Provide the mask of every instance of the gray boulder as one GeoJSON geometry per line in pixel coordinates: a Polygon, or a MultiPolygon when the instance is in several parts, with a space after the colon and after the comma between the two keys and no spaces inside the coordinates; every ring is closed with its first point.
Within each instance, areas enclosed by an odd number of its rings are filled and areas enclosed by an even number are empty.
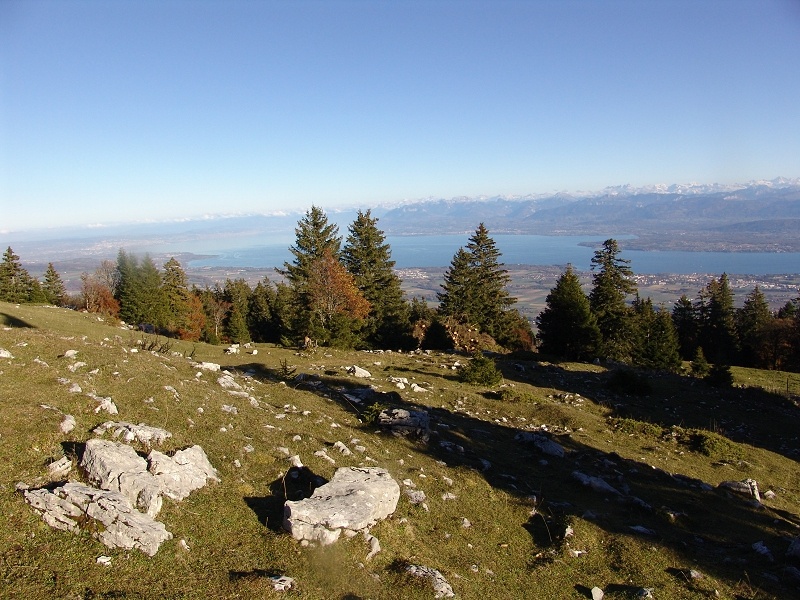
{"type": "Polygon", "coordinates": [[[413,565],[408,565],[405,570],[411,575],[429,580],[433,586],[434,592],[434,598],[451,598],[455,596],[452,588],[440,571],[427,566],[413,565]]]}
{"type": "Polygon", "coordinates": [[[533,444],[541,453],[560,458],[565,457],[565,450],[561,445],[542,434],[530,432],[520,432],[515,437],[516,440],[523,442],[533,444]]]}
{"type": "Polygon", "coordinates": [[[284,517],[283,526],[295,539],[311,541],[326,545],[336,542],[343,530],[360,531],[366,530],[376,522],[389,516],[395,511],[400,495],[400,487],[387,471],[381,468],[346,467],[337,469],[331,481],[315,489],[311,497],[298,501],[287,501],[284,506],[284,517]]]}
{"type": "Polygon", "coordinates": [[[148,456],[149,471],[159,483],[163,494],[172,499],[179,501],[184,499],[192,492],[205,486],[208,481],[219,481],[216,471],[209,461],[204,451],[198,444],[187,449],[178,451],[171,457],[153,449],[148,456]]]}
{"type": "Polygon", "coordinates": [[[95,438],[87,441],[81,465],[87,473],[89,480],[104,490],[119,492],[129,500],[131,505],[146,512],[151,517],[155,517],[162,507],[161,483],[149,472],[146,460],[137,454],[133,448],[124,444],[95,438]]]}
{"type": "Polygon", "coordinates": [[[430,425],[430,419],[427,411],[395,408],[396,409],[384,409],[379,415],[377,421],[380,426],[402,435],[413,434],[425,436],[429,433],[430,425]]]}
{"type": "Polygon", "coordinates": [[[163,541],[171,539],[172,535],[163,524],[134,509],[128,499],[119,492],[97,489],[83,484],[70,482],[51,491],[45,489],[29,490],[24,492],[25,498],[32,508],[41,514],[44,521],[53,528],[78,533],[88,518],[103,525],[91,527],[92,535],[107,546],[113,548],[137,549],[150,556],[155,555],[163,541]]]}
{"type": "Polygon", "coordinates": [[[163,429],[142,424],[134,424],[126,422],[120,422],[108,421],[94,428],[93,432],[98,435],[104,435],[107,431],[111,431],[113,438],[120,438],[124,441],[129,443],[134,441],[139,442],[149,447],[152,443],[161,444],[168,438],[172,437],[171,433],[163,429]]]}

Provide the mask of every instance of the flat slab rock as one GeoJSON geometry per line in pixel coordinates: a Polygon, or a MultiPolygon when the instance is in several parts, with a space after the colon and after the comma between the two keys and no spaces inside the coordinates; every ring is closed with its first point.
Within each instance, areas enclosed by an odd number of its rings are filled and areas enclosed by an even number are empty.
{"type": "Polygon", "coordinates": [[[101,523],[103,527],[91,527],[92,535],[107,546],[113,548],[137,549],[150,556],[155,555],[162,543],[173,537],[164,525],[151,517],[136,510],[125,496],[116,491],[102,490],[79,483],[70,482],[56,488],[52,492],[46,489],[28,490],[24,492],[25,498],[32,508],[41,514],[44,521],[53,528],[78,533],[87,518],[101,523]]]}
{"type": "Polygon", "coordinates": [[[400,494],[400,486],[385,469],[374,467],[367,468],[345,467],[337,469],[330,482],[315,489],[311,497],[298,501],[287,501],[284,506],[284,517],[283,526],[295,539],[317,542],[325,546],[335,542],[343,530],[362,531],[392,514],[396,509],[400,494]]]}

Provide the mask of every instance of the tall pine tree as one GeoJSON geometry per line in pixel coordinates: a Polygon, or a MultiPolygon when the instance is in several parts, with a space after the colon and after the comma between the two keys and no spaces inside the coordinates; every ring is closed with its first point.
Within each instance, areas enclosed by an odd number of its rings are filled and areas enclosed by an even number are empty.
{"type": "Polygon", "coordinates": [[[454,317],[469,324],[478,326],[482,333],[486,333],[497,339],[507,333],[507,327],[512,321],[507,318],[507,312],[516,301],[506,289],[511,277],[500,261],[501,253],[482,222],[469,239],[466,249],[460,248],[454,256],[450,266],[444,277],[443,291],[438,294],[440,315],[454,317]]]}
{"type": "Polygon", "coordinates": [[[581,287],[580,281],[570,265],[560,277],[546,299],[546,306],[537,318],[538,336],[541,352],[571,360],[589,360],[597,356],[601,339],[601,335],[595,316],[591,311],[589,301],[581,287]]]}
{"type": "Polygon", "coordinates": [[[400,279],[393,270],[395,263],[391,258],[391,250],[389,244],[385,242],[385,235],[377,226],[378,219],[371,216],[371,210],[365,212],[359,211],[356,220],[348,227],[349,233],[342,252],[342,261],[347,270],[354,278],[356,285],[371,307],[362,331],[362,335],[367,346],[375,348],[398,347],[407,347],[410,341],[409,328],[409,307],[403,296],[400,279]]]}
{"type": "Polygon", "coordinates": [[[712,279],[700,294],[699,306],[701,345],[708,360],[714,364],[729,365],[734,362],[738,354],[738,339],[736,334],[734,301],[727,274],[723,273],[718,280],[712,279]]]}
{"type": "Polygon", "coordinates": [[[38,283],[21,264],[19,256],[15,254],[9,245],[3,256],[0,265],[0,300],[8,302],[20,303],[45,301],[38,283]]]}
{"type": "Polygon", "coordinates": [[[327,252],[336,260],[340,261],[341,245],[341,238],[338,234],[338,226],[329,222],[323,210],[313,205],[295,228],[296,240],[294,245],[289,248],[294,257],[293,262],[284,262],[284,269],[277,271],[285,277],[290,287],[291,293],[290,305],[281,312],[283,316],[291,316],[292,320],[286,334],[297,341],[310,333],[312,328],[313,314],[308,286],[313,263],[327,252]]]}
{"type": "Polygon", "coordinates": [[[633,345],[633,335],[631,319],[631,311],[626,302],[628,296],[636,291],[632,270],[629,265],[630,261],[619,257],[620,251],[617,241],[609,238],[603,243],[602,248],[597,250],[591,260],[593,274],[593,287],[589,296],[590,305],[602,335],[602,354],[608,358],[625,361],[629,360],[633,345]]]}
{"type": "Polygon", "coordinates": [[[757,285],[746,298],[742,307],[736,311],[736,330],[741,346],[740,357],[743,366],[758,367],[762,366],[760,361],[761,349],[766,331],[773,320],[773,316],[765,296],[757,285]]]}
{"type": "Polygon", "coordinates": [[[42,291],[48,303],[57,306],[64,306],[67,300],[67,293],[63,281],[51,262],[48,266],[44,276],[44,281],[42,285],[42,291]]]}

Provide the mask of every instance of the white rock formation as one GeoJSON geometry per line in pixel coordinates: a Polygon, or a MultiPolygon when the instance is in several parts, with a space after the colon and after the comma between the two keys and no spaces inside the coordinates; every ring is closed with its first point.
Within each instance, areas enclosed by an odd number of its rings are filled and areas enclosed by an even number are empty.
{"type": "Polygon", "coordinates": [[[395,511],[400,495],[400,487],[386,470],[378,467],[363,468],[355,467],[338,468],[331,481],[315,489],[311,497],[298,501],[287,501],[284,506],[284,527],[295,539],[312,541],[327,545],[336,541],[343,530],[360,531],[366,530],[376,522],[387,517],[395,511]]]}
{"type": "Polygon", "coordinates": [[[432,584],[434,591],[434,598],[451,598],[455,596],[452,588],[440,571],[426,566],[410,565],[406,567],[406,571],[413,576],[428,579],[432,584]]]}
{"type": "Polygon", "coordinates": [[[90,481],[105,490],[118,491],[130,501],[131,505],[144,511],[151,517],[155,517],[162,507],[161,483],[148,471],[147,461],[136,453],[133,448],[125,444],[95,438],[87,441],[81,465],[86,471],[90,481]]]}
{"type": "Polygon", "coordinates": [[[98,489],[78,483],[70,482],[51,491],[45,489],[29,490],[24,493],[27,502],[42,515],[44,521],[53,528],[78,533],[82,524],[88,518],[101,523],[103,527],[91,527],[92,535],[110,548],[138,549],[150,556],[154,555],[164,541],[171,539],[172,535],[163,524],[133,508],[127,498],[118,492],[98,489]]]}
{"type": "Polygon", "coordinates": [[[198,444],[186,449],[178,451],[171,457],[153,449],[148,456],[149,472],[155,476],[159,483],[163,494],[172,499],[179,501],[185,498],[194,491],[203,487],[210,481],[219,482],[216,470],[211,464],[202,448],[198,444]]]}
{"type": "Polygon", "coordinates": [[[129,443],[134,441],[139,442],[149,447],[152,443],[161,444],[168,438],[172,437],[171,433],[163,429],[140,424],[136,425],[128,422],[120,422],[108,421],[94,428],[93,432],[98,435],[104,435],[107,431],[111,431],[114,438],[120,438],[124,441],[129,443]]]}

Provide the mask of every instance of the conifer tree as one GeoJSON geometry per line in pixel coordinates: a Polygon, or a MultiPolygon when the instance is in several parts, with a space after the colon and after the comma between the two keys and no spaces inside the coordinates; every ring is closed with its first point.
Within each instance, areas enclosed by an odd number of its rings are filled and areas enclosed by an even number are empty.
{"type": "Polygon", "coordinates": [[[453,316],[467,321],[476,311],[473,292],[476,282],[472,272],[469,255],[463,247],[458,249],[444,275],[443,291],[436,294],[439,301],[438,314],[442,316],[453,316]]]}
{"type": "Polygon", "coordinates": [[[295,228],[296,240],[294,245],[289,248],[294,258],[292,263],[284,262],[284,270],[280,271],[294,287],[301,288],[308,278],[312,262],[323,255],[324,250],[328,250],[335,259],[340,259],[341,238],[338,234],[338,226],[328,222],[328,218],[321,208],[312,206],[295,228]]]}
{"type": "Polygon", "coordinates": [[[633,351],[633,363],[638,366],[650,369],[677,371],[681,364],[677,336],[673,322],[668,312],[662,307],[656,310],[650,298],[643,300],[637,298],[634,307],[635,318],[634,323],[635,333],[633,351]]]}
{"type": "Polygon", "coordinates": [[[42,290],[48,303],[57,306],[62,306],[66,303],[67,297],[66,289],[63,281],[51,262],[48,266],[44,276],[44,282],[42,285],[42,290]]]}
{"type": "Polygon", "coordinates": [[[42,301],[41,295],[38,290],[38,282],[32,278],[26,269],[22,267],[19,256],[15,254],[9,245],[3,256],[0,265],[0,300],[8,302],[20,303],[42,301]]]}
{"type": "Polygon", "coordinates": [[[696,309],[692,301],[683,293],[673,307],[672,314],[672,318],[678,339],[679,348],[681,357],[685,360],[692,360],[698,344],[699,323],[696,309]]]}
{"type": "Polygon", "coordinates": [[[163,266],[164,270],[162,277],[162,291],[165,302],[165,311],[164,326],[170,331],[177,334],[188,329],[191,293],[189,289],[186,274],[180,264],[175,258],[171,257],[163,266]]]}
{"type": "Polygon", "coordinates": [[[362,332],[365,341],[369,347],[387,347],[391,344],[402,347],[407,346],[409,338],[409,307],[403,296],[400,279],[393,270],[395,263],[391,258],[391,250],[389,244],[385,242],[385,235],[377,226],[378,219],[371,216],[371,210],[365,212],[359,211],[356,219],[349,227],[349,233],[342,252],[342,261],[349,273],[354,277],[356,285],[371,307],[362,332]]]}
{"type": "Polygon", "coordinates": [[[764,336],[768,327],[774,319],[765,296],[757,284],[752,292],[747,296],[742,307],[735,312],[737,335],[741,345],[741,362],[744,366],[761,367],[759,359],[764,336]]]}
{"type": "Polygon", "coordinates": [[[247,324],[252,338],[258,342],[279,342],[280,334],[276,321],[276,316],[274,312],[276,301],[276,291],[266,276],[263,280],[258,282],[252,292],[248,308],[247,324]]]}
{"type": "Polygon", "coordinates": [[[629,265],[630,261],[619,257],[620,251],[617,241],[609,238],[603,243],[602,248],[597,250],[591,260],[593,274],[593,287],[589,296],[590,305],[602,335],[602,352],[605,357],[624,361],[629,359],[633,343],[632,334],[631,311],[626,302],[627,296],[635,292],[636,288],[633,278],[633,273],[629,265]]]}
{"type": "Polygon", "coordinates": [[[570,265],[559,278],[547,297],[545,309],[537,316],[538,336],[541,352],[571,360],[589,360],[597,356],[601,335],[595,317],[591,311],[589,301],[581,287],[580,281],[570,265]]]}
{"type": "Polygon", "coordinates": [[[507,328],[511,322],[507,317],[507,312],[516,301],[506,289],[510,279],[507,271],[499,260],[502,255],[482,222],[469,239],[466,249],[460,248],[454,256],[450,266],[444,277],[443,291],[438,294],[440,304],[438,313],[442,316],[452,316],[469,324],[478,326],[482,333],[486,333],[497,339],[508,333],[507,328]]]}
{"type": "Polygon", "coordinates": [[[701,321],[700,329],[703,348],[707,357],[712,363],[730,365],[736,358],[738,351],[738,340],[736,335],[734,301],[727,274],[723,273],[718,280],[712,279],[701,292],[698,310],[701,321]]]}
{"type": "Polygon", "coordinates": [[[247,320],[249,309],[250,298],[252,291],[244,278],[239,278],[234,280],[227,279],[224,287],[224,291],[223,295],[224,301],[230,304],[230,309],[225,322],[225,331],[228,338],[235,343],[247,343],[251,341],[247,320]]]}
{"type": "Polygon", "coordinates": [[[298,340],[309,334],[313,318],[307,284],[311,273],[312,263],[323,256],[326,249],[336,261],[340,261],[341,239],[338,235],[338,226],[329,222],[327,217],[322,209],[312,206],[295,228],[296,238],[295,244],[289,248],[294,257],[293,262],[284,262],[284,269],[279,271],[288,281],[292,294],[290,311],[284,311],[284,316],[291,313],[292,321],[286,333],[298,340]]]}

